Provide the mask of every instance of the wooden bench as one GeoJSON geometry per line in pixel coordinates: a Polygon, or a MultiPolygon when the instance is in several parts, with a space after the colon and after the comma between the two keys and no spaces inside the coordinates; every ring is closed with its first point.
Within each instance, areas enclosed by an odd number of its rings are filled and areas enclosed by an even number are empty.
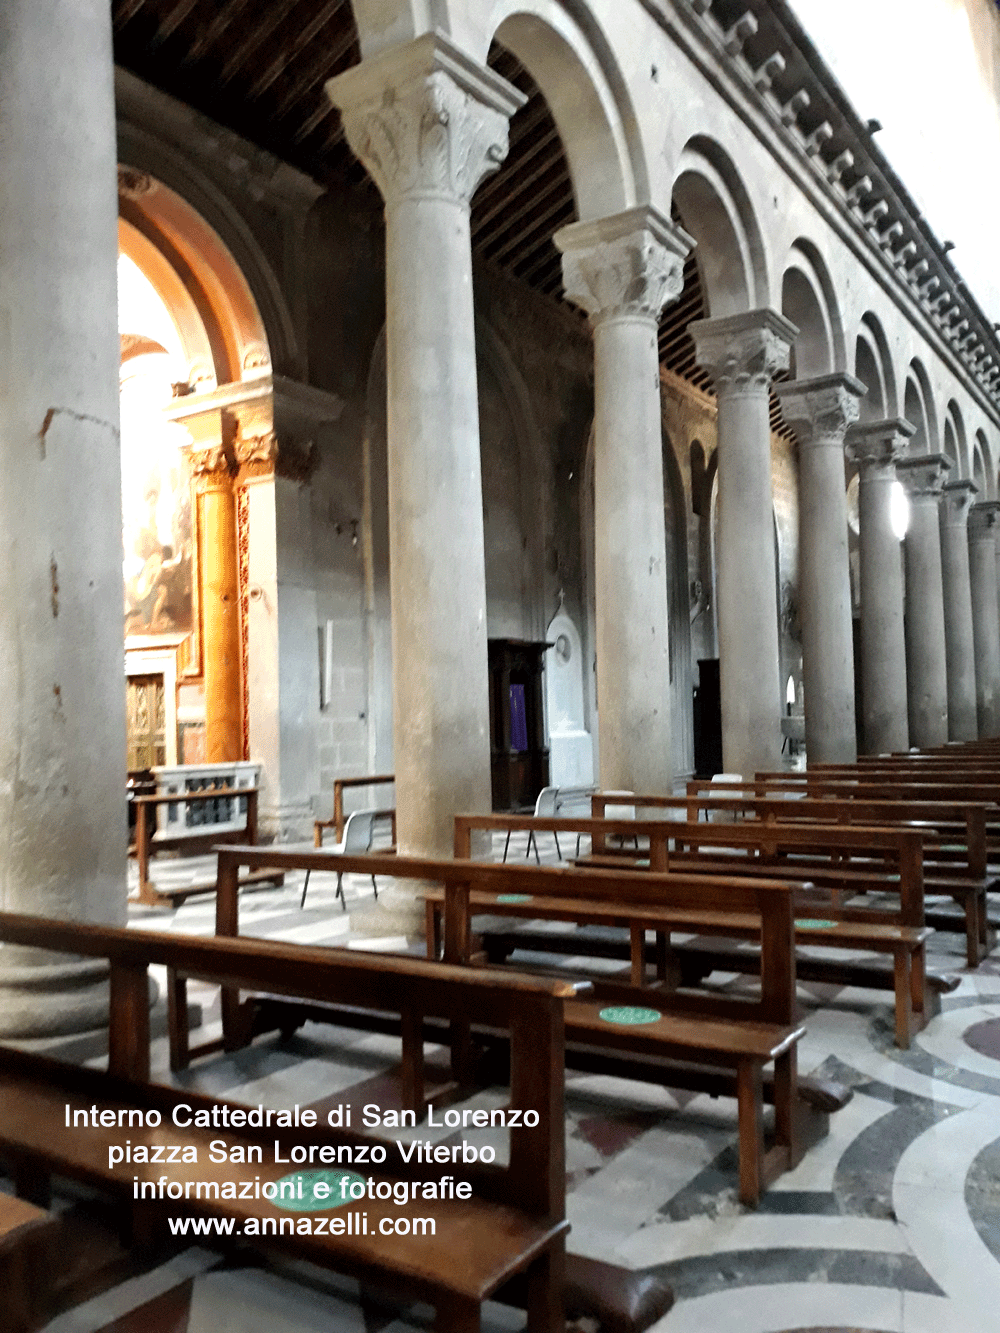
{"type": "MultiPolygon", "coordinates": [[[[993,880],[988,871],[986,841],[986,805],[956,801],[909,801],[788,795],[779,784],[756,792],[756,784],[726,783],[707,788],[703,783],[690,783],[691,791],[686,797],[637,796],[637,807],[677,809],[690,823],[700,816],[724,815],[741,822],[773,822],[821,825],[825,828],[857,824],[881,828],[919,829],[924,841],[924,895],[949,896],[962,910],[962,923],[938,906],[925,904],[924,923],[937,929],[956,930],[964,924],[967,964],[972,969],[989,953],[995,944],[994,925],[987,916],[987,893],[993,880]]],[[[594,796],[598,809],[604,798],[594,796]]]]}
{"type": "MultiPolygon", "coordinates": [[[[746,878],[780,876],[799,890],[800,916],[829,922],[821,930],[811,926],[796,927],[796,943],[822,948],[852,949],[892,955],[896,1042],[908,1049],[913,1031],[923,1027],[935,1011],[935,992],[928,993],[926,982],[926,941],[930,933],[924,919],[920,833],[888,830],[816,827],[749,827],[739,834],[741,826],[652,821],[534,820],[538,830],[591,831],[595,846],[606,847],[607,834],[633,835],[636,842],[649,827],[650,869],[746,878]],[[877,888],[900,896],[899,910],[841,905],[829,895],[877,888]],[[719,846],[736,843],[732,857],[710,861],[699,855],[668,852],[668,840],[688,846],[696,841],[719,846]],[[858,871],[830,858],[866,852],[870,862],[858,871]],[[816,904],[815,886],[819,882],[829,891],[824,902],[816,904]],[[891,862],[880,867],[870,861],[873,850],[891,862]],[[747,852],[767,853],[766,858],[750,862],[747,852]],[[831,853],[822,859],[818,854],[826,843],[833,845],[831,853]],[[812,865],[818,870],[818,881],[810,874],[812,865]],[[808,899],[802,896],[808,884],[808,899]]],[[[455,847],[457,858],[470,856],[473,830],[502,828],[509,816],[456,816],[455,847]]],[[[753,939],[753,929],[745,921],[714,921],[686,926],[694,932],[753,939]]],[[[584,860],[585,867],[635,863],[636,852],[624,849],[613,855],[601,851],[584,860]]],[[[578,912],[574,919],[579,923],[611,924],[599,906],[591,906],[586,914],[578,912]]],[[[428,914],[442,910],[439,897],[428,895],[428,914]]],[[[527,915],[502,904],[498,915],[527,915]]],[[[638,966],[636,952],[642,946],[633,943],[633,974],[638,966]]],[[[518,823],[529,827],[533,821],[523,816],[518,823]]]]}
{"type": "MultiPolygon", "coordinates": [[[[751,1205],[775,1174],[792,1166],[803,1152],[797,1094],[796,1045],[802,1031],[795,1019],[794,962],[790,889],[781,884],[761,883],[739,887],[697,879],[649,875],[631,870],[598,872],[465,861],[436,862],[372,854],[337,860],[345,870],[441,883],[445,900],[444,958],[451,963],[471,962],[471,897],[482,891],[503,897],[512,894],[568,895],[584,903],[605,896],[657,906],[666,888],[674,894],[674,905],[687,910],[712,910],[714,892],[728,908],[749,904],[767,963],[759,1000],[656,995],[657,1002],[669,998],[671,1011],[654,1025],[660,1061],[648,1064],[646,1077],[669,1085],[671,1078],[710,1076],[713,1092],[725,1085],[737,1097],[741,1149],[740,1198],[751,1205]],[[775,1065],[774,1088],[777,1144],[765,1153],[763,1137],[761,1071],[772,1059],[775,1065]],[[741,1047],[738,1032],[741,1021],[747,1025],[747,1040],[741,1047]],[[678,1051],[683,1051],[689,1068],[685,1075],[678,1051]]],[[[228,934],[238,931],[236,875],[240,866],[255,866],[262,849],[220,847],[217,929],[228,934]]],[[[596,1001],[580,1001],[594,1022],[600,1022],[600,1009],[638,1002],[632,988],[598,986],[596,1001]]],[[[283,850],[277,853],[277,865],[286,869],[319,869],[328,866],[328,853],[283,850]]],[[[472,1028],[452,1048],[456,1072],[463,1082],[469,1074],[472,1028]]],[[[239,996],[223,992],[223,1022],[240,1042],[239,996]]],[[[603,1067],[612,1071],[610,1056],[603,1067]]]]}
{"type": "MultiPolygon", "coordinates": [[[[322,846],[323,830],[333,827],[337,843],[343,840],[346,819],[344,809],[344,790],[354,788],[395,784],[395,774],[380,775],[339,778],[334,780],[333,791],[333,815],[329,820],[314,820],[314,845],[318,848],[322,846]]],[[[390,820],[392,845],[396,844],[396,813],[394,808],[388,808],[377,812],[379,816],[390,820]]]]}
{"type": "MultiPolygon", "coordinates": [[[[0,912],[0,942],[110,960],[111,1013],[108,1074],[0,1047],[0,1154],[8,1161],[18,1192],[45,1206],[52,1174],[79,1179],[117,1196],[132,1213],[139,1235],[163,1234],[171,1204],[157,1194],[158,1177],[187,1184],[278,1182],[290,1168],[246,1152],[253,1143],[273,1144],[275,1130],[226,1129],[229,1160],[219,1164],[206,1160],[207,1141],[221,1133],[174,1125],[165,1130],[128,1124],[133,1162],[117,1172],[109,1163],[108,1136],[71,1127],[73,1110],[151,1108],[166,1112],[182,1101],[195,1109],[220,1104],[185,1090],[152,1087],[149,1081],[148,967],[153,964],[251,989],[362,1003],[412,1019],[425,1013],[458,1024],[472,1011],[509,1034],[511,1106],[537,1111],[538,1125],[511,1128],[508,1167],[462,1166],[461,1175],[473,1182],[472,1198],[414,1199],[414,1209],[434,1223],[422,1237],[381,1233],[380,1222],[401,1216],[398,1204],[366,1196],[367,1232],[310,1236],[279,1226],[287,1211],[252,1193],[248,1201],[215,1198],[210,1188],[183,1198],[182,1213],[233,1221],[238,1244],[263,1247],[354,1275],[412,1300],[426,1300],[435,1306],[440,1330],[471,1333],[478,1328],[481,1302],[519,1278],[530,1329],[543,1333],[564,1333],[563,1284],[565,1221],[563,1085],[563,999],[576,993],[574,985],[380,955],[363,957],[349,951],[285,946],[255,940],[209,939],[64,923],[0,912]],[[135,1162],[137,1144],[165,1141],[196,1150],[197,1162],[167,1168],[135,1162]],[[244,1230],[249,1218],[271,1219],[275,1230],[255,1241],[244,1230]],[[243,1164],[234,1159],[234,1146],[243,1150],[243,1164]]],[[[297,1129],[285,1140],[350,1146],[372,1141],[357,1133],[297,1129]]],[[[409,1172],[393,1151],[390,1169],[373,1171],[375,1181],[439,1176],[439,1170],[423,1164],[409,1172]]]]}
{"type": "Polygon", "coordinates": [[[2,1327],[5,1333],[34,1333],[46,1321],[48,1312],[45,1308],[43,1275],[47,1264],[48,1253],[58,1229],[58,1222],[52,1214],[24,1200],[0,1193],[0,1301],[2,1305],[2,1327]]]}
{"type": "MultiPolygon", "coordinates": [[[[226,837],[253,844],[257,842],[258,787],[242,788],[217,788],[152,795],[137,795],[131,799],[136,815],[135,846],[139,881],[138,902],[144,905],[179,907],[188,897],[214,893],[216,884],[214,877],[168,888],[158,887],[149,876],[149,863],[153,855],[165,851],[207,852],[226,837]],[[231,834],[221,836],[218,830],[209,828],[204,835],[187,833],[165,836],[154,829],[150,816],[160,806],[193,805],[246,799],[246,826],[231,834]]],[[[242,886],[283,883],[283,873],[264,867],[243,878],[242,886]]]]}

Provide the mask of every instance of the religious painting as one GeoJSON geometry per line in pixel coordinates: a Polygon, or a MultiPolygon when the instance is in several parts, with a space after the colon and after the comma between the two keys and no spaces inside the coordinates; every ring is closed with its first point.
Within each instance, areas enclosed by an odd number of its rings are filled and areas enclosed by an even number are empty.
{"type": "Polygon", "coordinates": [[[188,633],[194,630],[192,489],[189,465],[183,445],[190,442],[187,431],[177,424],[150,419],[142,439],[123,437],[122,459],[125,616],[125,636],[188,633]]]}

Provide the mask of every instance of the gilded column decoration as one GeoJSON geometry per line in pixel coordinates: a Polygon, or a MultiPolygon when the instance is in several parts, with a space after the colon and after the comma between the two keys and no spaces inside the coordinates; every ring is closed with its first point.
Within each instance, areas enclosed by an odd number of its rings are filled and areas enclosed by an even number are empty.
{"type": "Polygon", "coordinates": [[[243,744],[242,759],[250,759],[249,680],[249,611],[250,589],[249,574],[250,514],[249,499],[246,488],[241,486],[236,490],[238,565],[239,616],[242,678],[242,734],[243,744]]]}

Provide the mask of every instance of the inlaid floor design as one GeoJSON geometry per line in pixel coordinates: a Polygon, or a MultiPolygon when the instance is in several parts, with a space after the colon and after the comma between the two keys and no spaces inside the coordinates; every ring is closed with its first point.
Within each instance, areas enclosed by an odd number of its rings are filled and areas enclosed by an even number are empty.
{"type": "MultiPolygon", "coordinates": [[[[661,1273],[679,1297],[656,1333],[825,1333],[990,1333],[1000,1327],[1000,959],[995,955],[974,972],[964,971],[960,936],[936,934],[930,966],[962,974],[959,990],[943,999],[942,1012],[904,1054],[892,1046],[890,993],[801,985],[808,1029],[799,1066],[849,1082],[854,1100],[830,1119],[830,1135],[773,1186],[755,1212],[736,1200],[735,1104],[727,1100],[596,1076],[567,1074],[567,1160],[572,1250],[627,1267],[661,1273]]],[[[429,1327],[430,1311],[419,1308],[398,1315],[362,1306],[355,1282],[312,1269],[243,1267],[195,1247],[150,1272],[133,1274],[59,1315],[46,1333],[397,1333],[429,1327]]],[[[202,1060],[175,1082],[252,1105],[305,1104],[331,1098],[378,1100],[379,1081],[398,1055],[391,1039],[309,1023],[289,1042],[262,1037],[247,1051],[202,1060]]],[[[302,876],[290,876],[285,887],[243,894],[240,919],[243,932],[276,939],[365,947],[350,937],[349,917],[334,900],[335,876],[313,875],[306,911],[298,910],[302,876]]],[[[191,901],[175,913],[134,908],[133,926],[209,934],[214,924],[211,898],[191,901]]],[[[483,1323],[488,1333],[519,1329],[521,1315],[491,1304],[483,1323]]],[[[192,999],[203,1006],[206,1035],[216,1020],[217,998],[209,989],[192,987],[192,999]]],[[[61,1044],[68,1056],[99,1060],[99,1046],[82,1037],[61,1044]]],[[[372,891],[364,878],[346,877],[349,905],[372,891]]],[[[167,1078],[165,1039],[153,1043],[157,1075],[167,1078]]],[[[502,1092],[485,1090],[470,1105],[501,1105],[502,1092]]],[[[500,1131],[480,1131],[480,1140],[505,1146],[500,1131]]],[[[419,1138],[441,1139],[452,1131],[420,1129],[419,1138]]]]}

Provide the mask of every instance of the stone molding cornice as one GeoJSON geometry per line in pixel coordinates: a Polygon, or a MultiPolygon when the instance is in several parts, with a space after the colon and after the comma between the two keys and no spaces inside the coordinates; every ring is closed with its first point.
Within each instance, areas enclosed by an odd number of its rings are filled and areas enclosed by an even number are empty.
{"type": "Polygon", "coordinates": [[[775,374],[789,367],[790,350],[798,333],[796,326],[775,310],[764,309],[727,317],[695,321],[688,327],[696,346],[696,359],[712,376],[717,394],[766,394],[775,374]]]}
{"type": "Polygon", "coordinates": [[[848,429],[858,418],[861,400],[868,390],[862,382],[849,374],[839,372],[806,380],[797,380],[776,385],[775,391],[781,402],[784,419],[795,432],[801,446],[833,442],[840,446],[848,429]]]}
{"type": "Polygon", "coordinates": [[[940,500],[942,489],[952,465],[950,460],[943,454],[913,456],[900,460],[897,466],[897,475],[911,501],[932,501],[936,504],[940,500]]]}
{"type": "Polygon", "coordinates": [[[651,206],[645,205],[598,220],[572,224],[559,230],[552,238],[561,253],[565,295],[587,313],[593,325],[614,318],[644,318],[657,322],[663,308],[682,295],[684,261],[694,245],[693,238],[651,206]]]}
{"type": "Polygon", "coordinates": [[[327,82],[326,94],[341,111],[346,139],[377,184],[388,209],[408,199],[437,199],[467,206],[482,179],[498,170],[507,155],[509,119],[527,98],[486,66],[480,66],[441,34],[429,34],[375,56],[327,82]]]}
{"type": "Polygon", "coordinates": [[[942,500],[940,512],[942,526],[951,527],[965,527],[968,521],[969,513],[979,489],[975,483],[967,479],[958,479],[944,483],[942,489],[942,500]]]}
{"type": "Polygon", "coordinates": [[[903,457],[909,440],[917,429],[913,424],[902,418],[897,418],[877,422],[857,423],[848,428],[845,443],[845,450],[848,460],[858,464],[863,478],[871,473],[884,471],[892,478],[897,462],[903,457]]]}
{"type": "Polygon", "coordinates": [[[971,505],[968,516],[968,534],[970,542],[986,541],[993,545],[1000,534],[1000,501],[981,501],[971,505]]]}

